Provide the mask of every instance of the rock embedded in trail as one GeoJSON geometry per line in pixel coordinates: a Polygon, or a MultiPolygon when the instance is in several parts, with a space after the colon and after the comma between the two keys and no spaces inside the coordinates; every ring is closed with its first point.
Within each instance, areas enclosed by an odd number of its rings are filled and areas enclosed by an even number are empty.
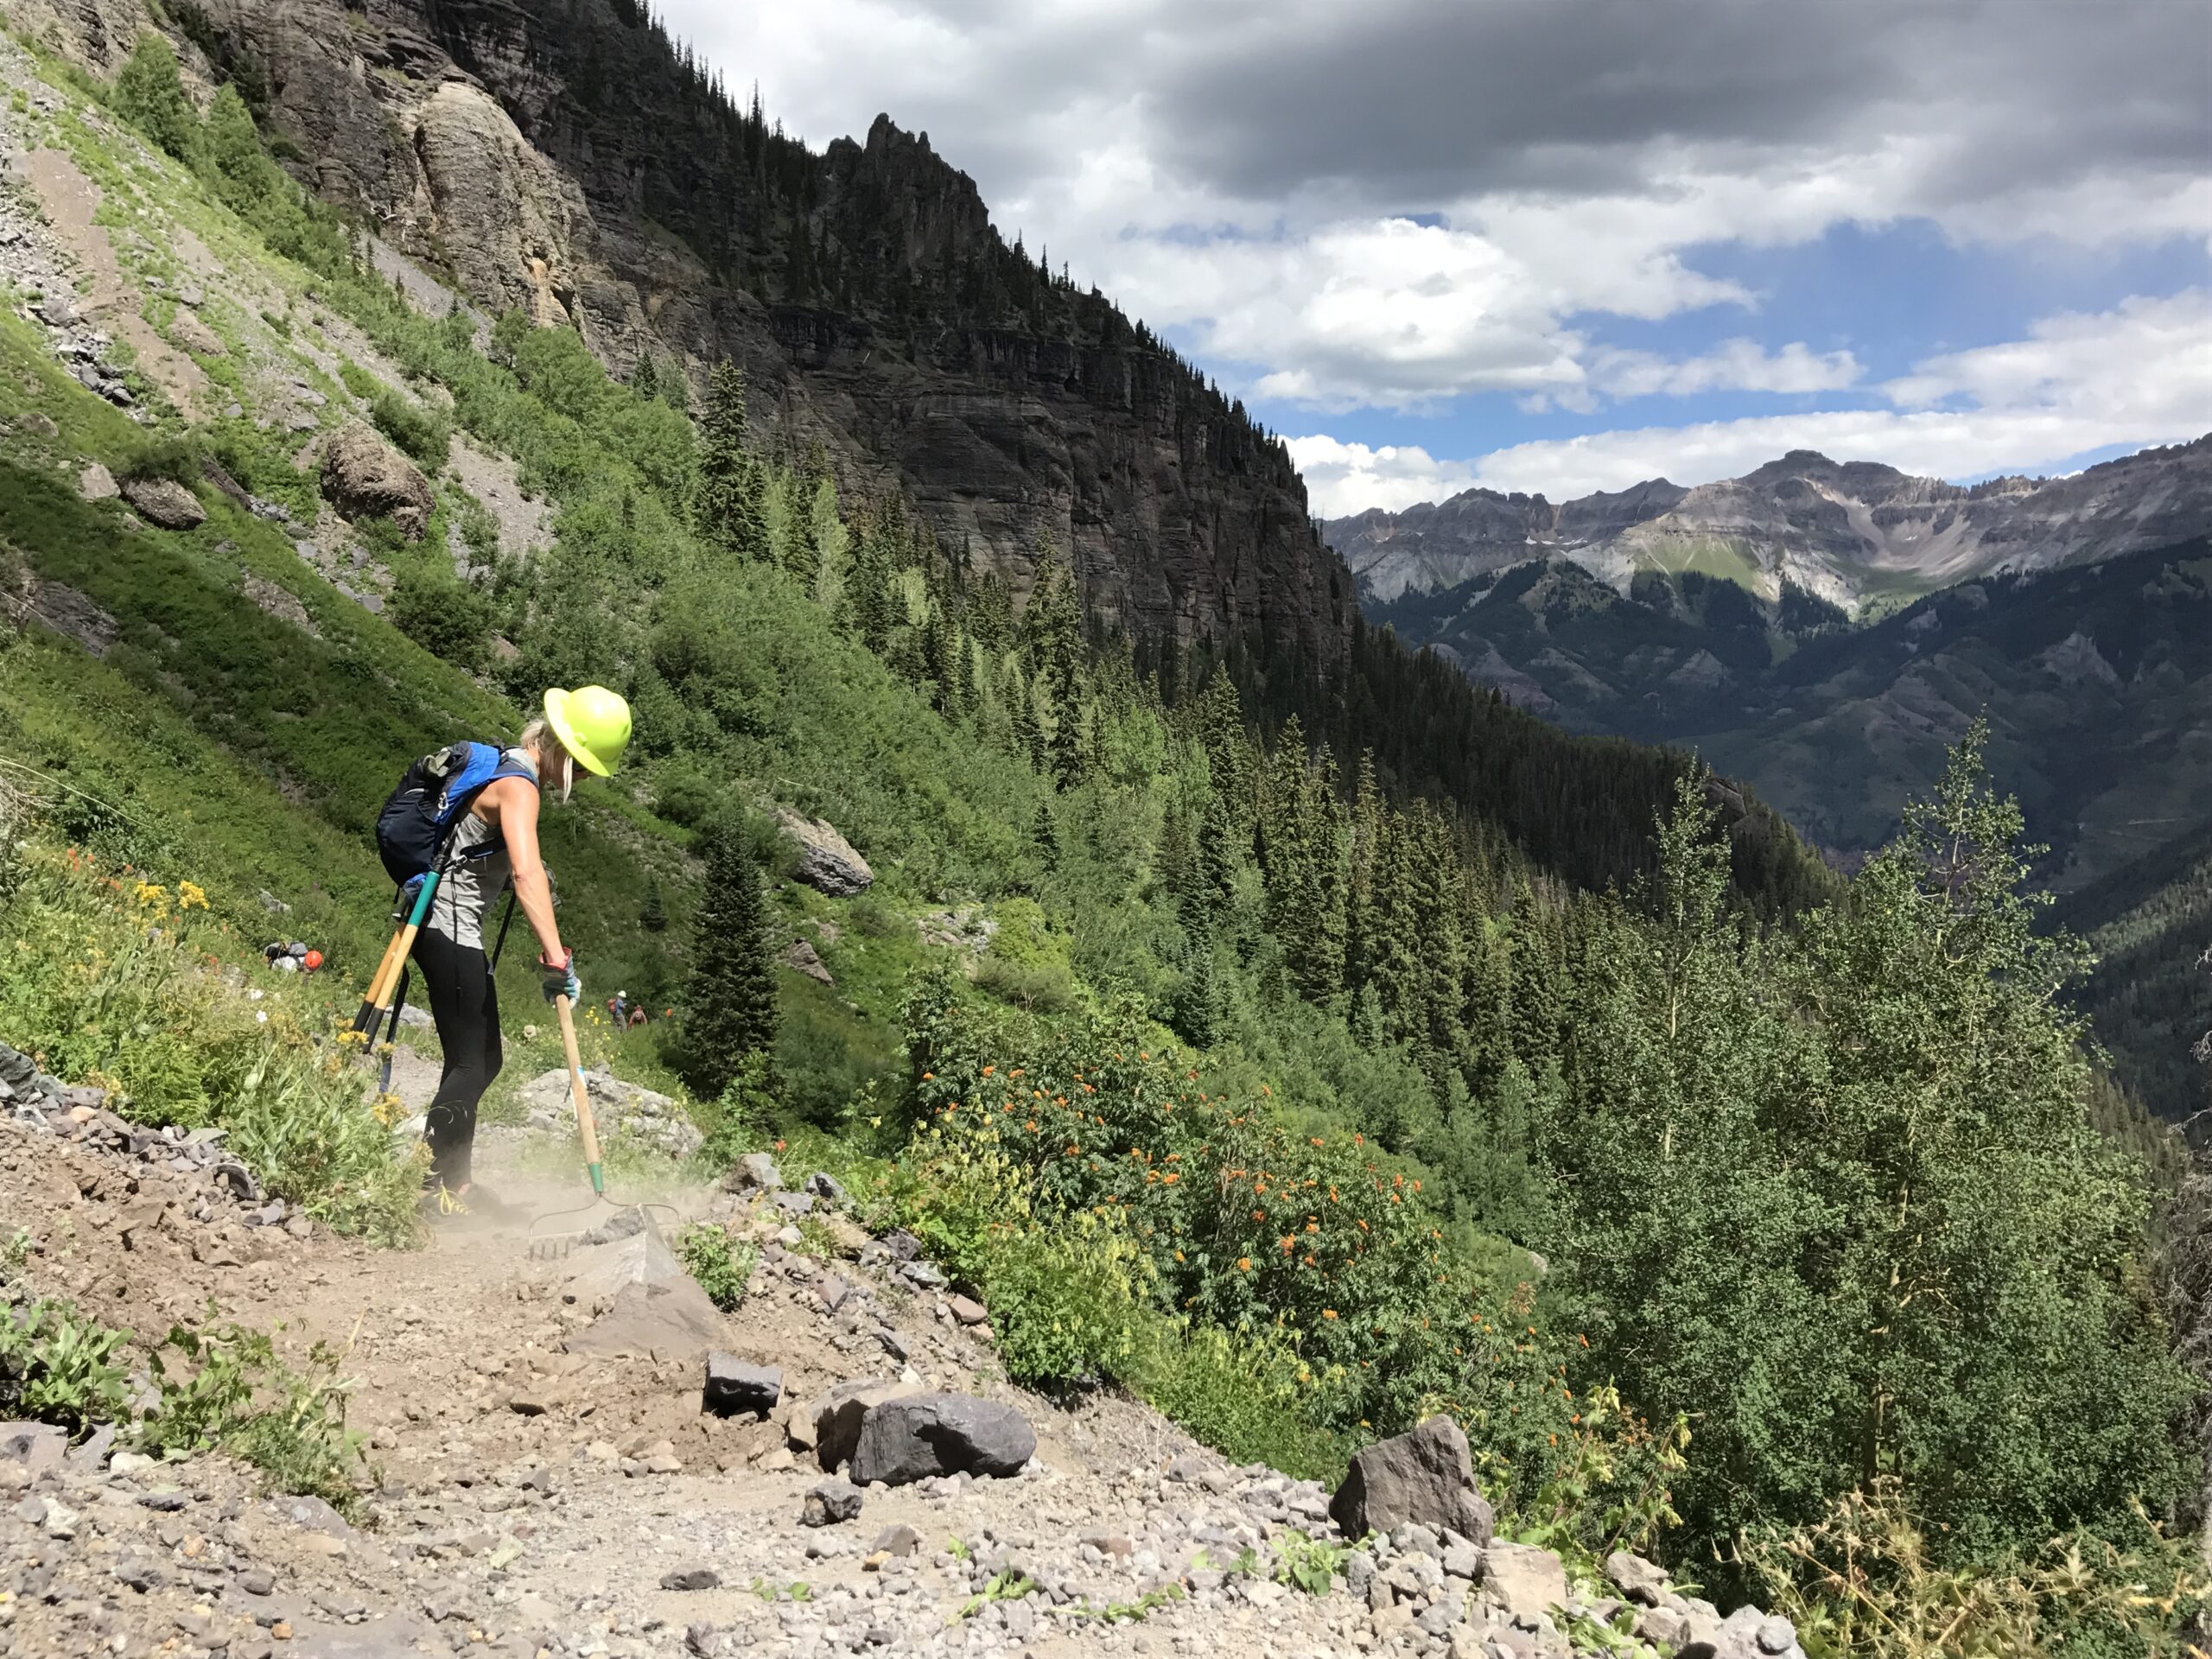
{"type": "Polygon", "coordinates": [[[947,1299],[946,1306],[955,1319],[963,1326],[975,1326],[985,1323],[988,1316],[982,1305],[964,1295],[956,1294],[947,1299]]]}
{"type": "Polygon", "coordinates": [[[19,1421],[0,1424],[0,1460],[20,1465],[35,1477],[62,1467],[68,1437],[60,1428],[41,1422],[19,1421]]]}
{"type": "Polygon", "coordinates": [[[1604,1565],[1605,1575],[1629,1600],[1648,1607],[1659,1606],[1663,1601],[1669,1580],[1663,1569],[1628,1551],[1616,1551],[1607,1556],[1604,1565]]]}
{"type": "Polygon", "coordinates": [[[722,1185],[730,1191],[758,1190],[772,1192],[782,1188],[782,1179],[772,1156],[764,1151],[747,1154],[738,1160],[724,1176],[722,1185]]]}
{"type": "Polygon", "coordinates": [[[659,1581],[661,1589],[683,1592],[695,1592],[710,1590],[719,1587],[721,1581],[719,1575],[711,1569],[702,1567],[672,1571],[663,1575],[659,1581]]]}
{"type": "MultiPolygon", "coordinates": [[[[602,1135],[620,1133],[643,1142],[679,1160],[691,1156],[703,1142],[703,1134],[690,1120],[680,1103],[671,1097],[616,1077],[603,1070],[585,1072],[586,1093],[602,1135]]],[[[544,1071],[523,1087],[520,1097],[531,1127],[553,1128],[574,1113],[569,1074],[563,1068],[544,1071]]]]}
{"type": "Polygon", "coordinates": [[[702,1403],[703,1410],[724,1417],[749,1413],[765,1420],[779,1403],[782,1390],[781,1368],[755,1364],[720,1351],[708,1354],[702,1403]]]}
{"type": "Polygon", "coordinates": [[[916,1392],[906,1385],[889,1378],[863,1378],[840,1382],[816,1398],[793,1417],[788,1437],[801,1450],[812,1446],[823,1470],[832,1471],[851,1459],[868,1413],[879,1405],[916,1392]]]}
{"type": "Polygon", "coordinates": [[[855,1520],[862,1511],[863,1494],[860,1488],[845,1480],[834,1478],[819,1482],[805,1494],[800,1523],[811,1529],[855,1520]]]}
{"type": "Polygon", "coordinates": [[[796,874],[798,880],[832,897],[852,897],[864,892],[874,883],[874,874],[866,861],[831,824],[787,807],[778,810],[778,826],[796,843],[799,853],[796,874]]]}
{"type": "Polygon", "coordinates": [[[851,1459],[851,1478],[864,1485],[880,1480],[892,1486],[958,1472],[1004,1478],[1017,1474],[1036,1452],[1036,1436],[1024,1416],[1013,1408],[962,1393],[905,1395],[872,1408],[866,1413],[851,1459]]]}
{"type": "Polygon", "coordinates": [[[1493,1511],[1477,1490],[1465,1434],[1450,1417],[1439,1414],[1408,1433],[1375,1444],[1357,1453],[1330,1506],[1330,1516],[1348,1537],[1358,1538],[1371,1531],[1391,1532],[1413,1523],[1452,1529],[1480,1548],[1491,1543],[1494,1523],[1493,1511]]]}
{"type": "Polygon", "coordinates": [[[1497,1540],[1485,1549],[1484,1585],[1515,1618],[1532,1618],[1568,1601],[1569,1589],[1561,1558],[1548,1550],[1497,1540]]]}

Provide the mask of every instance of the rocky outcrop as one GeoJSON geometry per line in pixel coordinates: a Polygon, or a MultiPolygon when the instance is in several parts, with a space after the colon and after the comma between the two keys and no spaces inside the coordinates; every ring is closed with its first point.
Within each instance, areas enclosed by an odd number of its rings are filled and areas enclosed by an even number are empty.
{"type": "MultiPolygon", "coordinates": [[[[690,1121],[683,1105],[673,1098],[616,1077],[602,1070],[584,1072],[587,1096],[601,1135],[624,1135],[679,1160],[690,1157],[703,1143],[704,1135],[690,1121]]],[[[569,1073],[562,1068],[545,1071],[524,1086],[519,1094],[528,1123],[534,1128],[557,1128],[574,1112],[569,1073]]]]}
{"type": "Polygon", "coordinates": [[[868,862],[830,823],[787,808],[778,810],[778,825],[798,849],[797,878],[831,897],[851,897],[867,890],[875,880],[868,862]]]}
{"type": "Polygon", "coordinates": [[[174,480],[164,478],[136,478],[125,480],[121,486],[121,496],[149,522],[162,529],[178,531],[193,530],[206,521],[207,512],[191,491],[174,480]]]}
{"type": "Polygon", "coordinates": [[[349,518],[388,517],[411,541],[423,539],[435,501],[428,481],[415,465],[361,422],[349,421],[325,442],[321,468],[322,493],[336,511],[349,518]]]}
{"type": "Polygon", "coordinates": [[[1353,584],[1313,531],[1303,485],[1284,448],[1104,298],[1059,283],[1000,239],[973,181],[887,118],[816,154],[722,103],[642,10],[620,0],[568,0],[523,8],[496,1],[202,0],[219,64],[266,81],[271,123],[306,158],[300,171],[319,193],[354,210],[391,245],[453,276],[476,303],[574,326],[618,372],[648,353],[694,378],[726,354],[747,371],[757,412],[797,445],[820,439],[854,493],[900,489],[969,570],[998,570],[1020,600],[1032,584],[1040,541],[1069,558],[1090,610],[1147,640],[1259,638],[1325,663],[1343,651],[1353,615],[1353,584]]]}

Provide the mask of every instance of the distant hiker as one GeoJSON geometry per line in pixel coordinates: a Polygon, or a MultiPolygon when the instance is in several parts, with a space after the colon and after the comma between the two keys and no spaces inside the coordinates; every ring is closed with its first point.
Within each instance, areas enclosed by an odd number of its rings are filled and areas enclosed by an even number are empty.
{"type": "Polygon", "coordinates": [[[455,820],[441,858],[442,876],[411,955],[423,976],[444,1058],[439,1086],[427,1110],[425,1135],[432,1161],[426,1187],[444,1212],[466,1211],[478,1103],[504,1064],[497,995],[485,947],[484,920],[491,903],[511,882],[519,907],[539,942],[543,994],[548,1001],[564,993],[574,1007],[582,996],[572,950],[562,942],[537,835],[542,790],[556,789],[560,802],[569,798],[576,767],[604,778],[618,766],[631,735],[631,713],[624,698],[603,687],[589,686],[572,692],[553,688],[544,694],[543,717],[531,720],[455,820]]]}
{"type": "Polygon", "coordinates": [[[645,1009],[641,1004],[632,1007],[629,1013],[627,1022],[629,1028],[635,1029],[643,1027],[646,1025],[648,1018],[645,1009]]]}
{"type": "Polygon", "coordinates": [[[629,1005],[626,991],[619,991],[609,1004],[616,1030],[626,1027],[629,1005]]]}

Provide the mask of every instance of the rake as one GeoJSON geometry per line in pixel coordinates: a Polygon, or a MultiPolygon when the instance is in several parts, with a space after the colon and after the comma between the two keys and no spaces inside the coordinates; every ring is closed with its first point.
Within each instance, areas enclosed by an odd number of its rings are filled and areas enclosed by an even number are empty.
{"type": "Polygon", "coordinates": [[[554,998],[563,1037],[571,1096],[594,1197],[589,1203],[534,1217],[527,1236],[527,1255],[531,1260],[558,1260],[569,1255],[575,1242],[610,1218],[632,1209],[660,1210],[675,1216],[675,1207],[662,1204],[620,1205],[607,1198],[602,1160],[594,1120],[588,1101],[569,998],[564,994],[554,998]],[[591,1221],[552,1232],[539,1231],[544,1223],[591,1216],[591,1221]]]}

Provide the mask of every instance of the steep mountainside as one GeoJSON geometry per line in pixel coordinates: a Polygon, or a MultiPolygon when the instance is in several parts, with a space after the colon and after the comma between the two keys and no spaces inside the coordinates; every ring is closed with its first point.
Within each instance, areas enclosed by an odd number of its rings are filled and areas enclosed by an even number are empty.
{"type": "Polygon", "coordinates": [[[1324,533],[1358,578],[1363,594],[1380,601],[1450,588],[1535,556],[1563,556],[1624,591],[1637,571],[1693,571],[1727,577],[1770,601],[1792,585],[1853,613],[1870,601],[1910,596],[1985,571],[2041,569],[2172,544],[2212,529],[2212,436],[2188,445],[2145,451],[2070,476],[2047,480],[2006,477],[1965,487],[1866,462],[1839,464],[1812,451],[1796,451],[1744,477],[1685,489],[1660,480],[1555,505],[1536,496],[1476,490],[1393,514],[1376,511],[1326,524],[1324,533]]]}
{"type": "MultiPolygon", "coordinates": [[[[618,373],[645,355],[679,359],[696,380],[723,354],[741,364],[785,442],[823,442],[849,487],[904,489],[950,550],[1027,593],[1040,541],[1067,550],[1094,613],[1141,634],[1192,644],[1237,632],[1297,638],[1319,657],[1340,644],[1354,600],[1349,581],[1312,532],[1302,484],[1282,448],[1098,294],[1077,292],[999,239],[972,181],[887,119],[817,155],[733,105],[632,0],[208,0],[168,9],[301,156],[301,175],[489,308],[572,323],[618,373]]],[[[37,36],[105,71],[120,60],[143,20],[135,0],[67,6],[16,0],[9,8],[37,36]]]]}
{"type": "Polygon", "coordinates": [[[2091,938],[2101,958],[2086,999],[2126,1082],[2164,1114],[2178,1116],[2201,1101],[2202,1080],[2186,1048],[2212,1017],[2212,981],[2194,968],[2207,942],[2205,851],[2212,820],[2212,543],[2201,537],[2178,546],[2036,574],[1991,575],[1942,590],[1871,626],[1849,627],[1838,612],[1794,591],[1770,605],[1725,579],[1642,573],[1622,594],[1567,559],[1524,563],[1463,588],[1374,607],[1374,619],[1513,700],[1573,728],[1688,745],[1775,804],[1815,842],[1851,860],[1884,842],[1908,798],[1926,796],[1955,743],[1978,715],[1990,720],[1993,774],[2022,799],[2033,839],[2050,845],[2037,877],[2066,896],[2061,916],[2091,938]]]}
{"type": "Polygon", "coordinates": [[[2037,575],[1996,575],[1946,589],[1871,627],[1847,628],[1835,612],[1808,601],[1770,607],[1722,580],[1643,575],[1622,595],[1565,559],[1517,566],[1484,584],[1379,607],[1377,617],[1518,701],[1580,728],[1694,744],[1724,769],[1745,779],[1824,846],[1856,853],[1885,838],[1907,794],[1923,792],[1968,723],[1985,710],[1993,723],[1993,766],[2021,797],[2036,837],[2055,845],[2046,876],[2066,889],[2098,878],[2202,818],[2212,777],[2212,544],[2199,541],[2037,575]]]}

